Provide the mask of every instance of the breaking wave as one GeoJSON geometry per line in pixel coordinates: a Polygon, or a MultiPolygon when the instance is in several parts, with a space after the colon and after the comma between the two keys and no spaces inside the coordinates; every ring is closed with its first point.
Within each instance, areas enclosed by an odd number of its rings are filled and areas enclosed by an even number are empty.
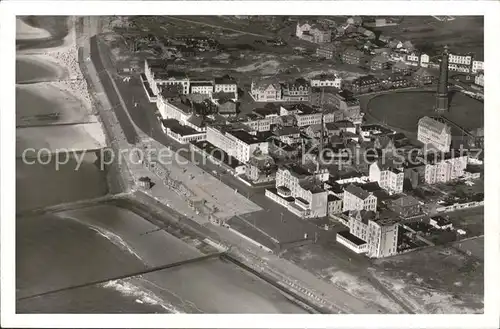
{"type": "Polygon", "coordinates": [[[129,253],[134,256],[146,265],[147,265],[144,261],[126,242],[118,235],[112,232],[99,227],[91,226],[88,227],[91,229],[120,248],[121,249],[129,253]]]}
{"type": "Polygon", "coordinates": [[[127,244],[127,242],[123,240],[120,236],[110,231],[105,229],[82,221],[77,218],[70,216],[59,214],[60,217],[73,220],[89,228],[94,231],[98,234],[106,239],[122,250],[134,256],[139,260],[145,265],[149,265],[127,244]]]}
{"type": "Polygon", "coordinates": [[[142,287],[135,285],[127,280],[113,280],[101,285],[104,288],[113,289],[125,296],[135,297],[135,302],[141,304],[147,304],[161,307],[169,313],[175,313],[173,314],[183,313],[171,304],[165,301],[159,297],[151,291],[142,287]]]}

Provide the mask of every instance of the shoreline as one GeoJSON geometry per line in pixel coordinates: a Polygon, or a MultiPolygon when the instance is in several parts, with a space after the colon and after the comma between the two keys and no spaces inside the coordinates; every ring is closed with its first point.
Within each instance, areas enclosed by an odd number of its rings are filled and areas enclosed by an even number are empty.
{"type": "Polygon", "coordinates": [[[16,41],[18,40],[22,41],[29,40],[46,40],[53,36],[47,30],[30,25],[25,22],[20,17],[16,17],[16,41]]]}
{"type": "MultiPolygon", "coordinates": [[[[47,55],[43,54],[38,54],[34,55],[16,55],[16,66],[21,66],[25,65],[36,66],[40,67],[42,69],[46,69],[53,72],[53,76],[47,77],[36,78],[26,79],[18,79],[18,72],[16,72],[16,84],[29,84],[43,82],[48,82],[56,80],[63,80],[69,78],[69,73],[67,69],[61,65],[51,57],[47,55]]],[[[18,68],[18,71],[23,69],[18,68]]]]}

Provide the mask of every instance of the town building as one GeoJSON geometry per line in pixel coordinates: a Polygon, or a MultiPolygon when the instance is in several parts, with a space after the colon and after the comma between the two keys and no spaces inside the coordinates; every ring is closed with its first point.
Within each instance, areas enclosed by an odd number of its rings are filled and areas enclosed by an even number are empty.
{"type": "Polygon", "coordinates": [[[475,84],[480,86],[483,87],[484,87],[484,74],[483,72],[479,72],[475,77],[475,81],[474,79],[475,84]]]}
{"type": "Polygon", "coordinates": [[[484,62],[480,60],[474,60],[473,59],[471,72],[474,74],[475,74],[481,71],[484,71],[484,62]]]}
{"type": "Polygon", "coordinates": [[[298,127],[294,126],[289,126],[291,127],[280,127],[274,130],[272,134],[276,136],[276,138],[284,143],[289,145],[293,145],[300,142],[300,130],[298,127]]]}
{"type": "Polygon", "coordinates": [[[378,90],[380,87],[380,82],[377,78],[372,75],[365,75],[367,76],[362,76],[357,78],[353,80],[348,84],[346,84],[346,88],[350,91],[355,94],[366,93],[378,90]]]}
{"type": "Polygon", "coordinates": [[[230,93],[234,93],[237,97],[238,93],[238,90],[237,83],[235,79],[227,75],[225,75],[225,76],[217,78],[214,79],[214,91],[215,93],[219,92],[230,93]]]}
{"type": "Polygon", "coordinates": [[[266,80],[261,81],[252,81],[251,86],[251,90],[250,94],[254,101],[259,102],[274,102],[282,100],[282,93],[281,86],[278,82],[274,81],[266,80]]]}
{"type": "Polygon", "coordinates": [[[450,53],[448,56],[448,64],[454,64],[467,65],[471,65],[472,61],[472,55],[462,55],[450,53]]]}
{"type": "Polygon", "coordinates": [[[424,67],[428,67],[430,62],[430,56],[424,53],[420,55],[420,66],[426,68],[424,67]]]}
{"type": "Polygon", "coordinates": [[[401,62],[396,62],[392,67],[392,71],[393,73],[397,73],[403,75],[409,75],[411,72],[409,65],[404,62],[400,61],[401,62]]]}
{"type": "Polygon", "coordinates": [[[359,16],[352,16],[354,17],[349,17],[346,22],[351,25],[360,26],[363,24],[363,19],[359,16]]]}
{"type": "Polygon", "coordinates": [[[428,154],[422,159],[425,164],[425,183],[429,184],[444,183],[456,180],[463,176],[466,168],[467,168],[468,157],[469,156],[452,152],[453,153],[441,154],[428,154]]]}
{"type": "Polygon", "coordinates": [[[438,229],[442,230],[451,229],[449,230],[453,229],[453,225],[450,219],[440,216],[435,216],[430,218],[429,223],[432,226],[438,229]]]}
{"type": "Polygon", "coordinates": [[[261,118],[255,114],[254,113],[250,113],[246,115],[246,120],[248,121],[243,121],[242,123],[247,126],[253,131],[262,132],[266,131],[270,131],[271,127],[271,119],[269,118],[261,118]]]}
{"type": "Polygon", "coordinates": [[[398,88],[405,88],[411,86],[411,83],[408,77],[402,76],[404,75],[397,74],[393,74],[388,77],[385,81],[386,86],[397,89],[398,88]]]}
{"type": "Polygon", "coordinates": [[[206,140],[218,148],[224,151],[231,156],[232,156],[242,163],[247,163],[251,156],[259,154],[268,154],[268,142],[243,130],[228,130],[224,127],[209,126],[207,130],[206,140]]]}
{"type": "Polygon", "coordinates": [[[336,234],[336,241],[338,242],[357,254],[366,253],[368,247],[366,241],[363,240],[353,235],[347,231],[341,231],[336,234]]]}
{"type": "MultiPolygon", "coordinates": [[[[363,241],[367,241],[363,251],[371,258],[379,258],[391,256],[397,254],[398,220],[391,212],[376,213],[372,211],[360,210],[362,211],[355,211],[349,218],[348,227],[349,225],[349,233],[363,241]]],[[[362,243],[358,241],[357,245],[362,245],[362,243]]],[[[347,240],[353,240],[348,238],[347,240]]]]}
{"type": "Polygon", "coordinates": [[[388,69],[389,65],[389,60],[386,56],[380,55],[379,55],[372,58],[370,66],[371,70],[375,71],[379,70],[383,70],[388,69]]]}
{"type": "Polygon", "coordinates": [[[296,36],[300,39],[311,42],[316,43],[327,43],[331,42],[332,33],[329,29],[322,26],[318,24],[312,24],[306,23],[302,24],[298,21],[296,28],[296,36]]]}
{"type": "Polygon", "coordinates": [[[178,121],[182,124],[186,124],[186,123],[189,118],[193,113],[192,106],[187,102],[183,102],[179,97],[171,98],[168,97],[172,96],[168,93],[165,93],[161,91],[158,95],[156,103],[159,112],[162,119],[174,119],[178,121]]]}
{"type": "Polygon", "coordinates": [[[268,155],[264,154],[255,154],[257,155],[252,155],[246,165],[246,170],[245,172],[246,176],[252,183],[257,184],[275,181],[276,177],[276,173],[277,167],[272,157],[268,155]]]}
{"type": "Polygon", "coordinates": [[[328,204],[328,215],[330,216],[336,214],[341,213],[343,209],[342,208],[342,199],[338,197],[333,194],[328,194],[327,198],[328,204]]]}
{"type": "Polygon", "coordinates": [[[300,78],[290,83],[281,83],[282,99],[284,101],[298,102],[301,101],[308,101],[311,89],[308,81],[302,78],[300,78]]]}
{"type": "Polygon", "coordinates": [[[322,121],[322,113],[317,109],[305,104],[299,103],[297,104],[282,105],[280,108],[280,115],[284,116],[289,115],[293,115],[295,118],[297,127],[307,126],[315,124],[320,124],[322,121]]]}
{"type": "Polygon", "coordinates": [[[428,68],[422,67],[421,67],[414,73],[413,78],[414,82],[418,84],[419,85],[424,85],[431,84],[435,81],[436,77],[434,73],[429,70],[428,68]]]}
{"type": "Polygon", "coordinates": [[[386,190],[390,194],[394,194],[403,193],[404,171],[396,166],[390,161],[384,158],[382,160],[376,161],[370,165],[369,173],[370,181],[374,182],[378,182],[379,186],[386,190]]]}
{"type": "Polygon", "coordinates": [[[312,78],[310,82],[311,87],[333,87],[339,89],[341,89],[342,83],[342,79],[341,77],[334,74],[321,74],[312,78]]]}
{"type": "Polygon", "coordinates": [[[237,115],[237,105],[234,100],[228,99],[218,100],[217,105],[218,109],[218,113],[223,116],[233,116],[237,115]]]}
{"type": "Polygon", "coordinates": [[[392,256],[398,253],[397,252],[398,226],[399,228],[398,218],[394,216],[394,214],[389,211],[383,211],[377,214],[377,218],[374,220],[369,220],[368,225],[368,240],[367,238],[368,247],[367,256],[371,258],[380,258],[392,256]]]}
{"type": "Polygon", "coordinates": [[[319,57],[328,59],[332,59],[335,57],[336,53],[336,48],[334,44],[328,43],[330,44],[324,44],[317,48],[316,51],[316,55],[319,57]]]}
{"type": "Polygon", "coordinates": [[[348,47],[342,54],[342,61],[347,64],[357,65],[364,64],[362,63],[364,60],[365,56],[363,52],[351,47],[348,47]]]}
{"type": "Polygon", "coordinates": [[[182,71],[173,70],[169,68],[169,62],[164,60],[149,59],[145,59],[144,73],[151,88],[154,94],[158,95],[161,86],[172,85],[178,85],[181,87],[180,89],[183,94],[189,94],[190,90],[190,81],[186,73],[182,71]]]}
{"type": "Polygon", "coordinates": [[[416,66],[418,67],[420,63],[420,57],[418,54],[414,53],[409,53],[411,54],[407,54],[404,62],[408,65],[411,66],[416,66]]]}
{"type": "Polygon", "coordinates": [[[344,189],[343,204],[343,212],[347,211],[360,210],[367,210],[376,211],[377,207],[377,197],[371,192],[366,191],[360,187],[350,184],[344,189]]]}
{"type": "Polygon", "coordinates": [[[433,147],[442,152],[449,152],[451,144],[452,138],[451,131],[451,127],[445,123],[440,120],[426,116],[419,119],[418,124],[417,139],[426,145],[430,143],[433,147]]]}
{"type": "Polygon", "coordinates": [[[388,208],[394,212],[399,216],[403,218],[410,218],[421,214],[422,212],[421,206],[421,202],[415,198],[411,196],[405,195],[388,203],[388,208]]]}
{"type": "Polygon", "coordinates": [[[260,118],[263,119],[269,119],[272,125],[276,124],[279,122],[280,112],[280,107],[270,103],[265,105],[267,106],[266,107],[253,109],[252,112],[260,118]]]}
{"type": "Polygon", "coordinates": [[[166,135],[172,138],[181,144],[186,144],[195,141],[199,141],[206,140],[206,132],[202,131],[198,131],[188,126],[180,124],[180,122],[174,119],[165,119],[161,121],[162,125],[162,129],[166,135]]]}
{"type": "Polygon", "coordinates": [[[191,90],[190,93],[195,94],[199,94],[208,95],[212,94],[214,90],[214,86],[212,81],[202,81],[198,82],[190,82],[190,86],[191,90]]]}
{"type": "Polygon", "coordinates": [[[320,186],[322,182],[328,180],[329,173],[326,169],[315,172],[311,172],[301,166],[290,164],[279,167],[276,174],[276,193],[271,190],[266,190],[266,196],[287,207],[288,210],[300,217],[305,218],[326,217],[328,212],[328,204],[327,191],[320,186]]]}
{"type": "Polygon", "coordinates": [[[289,145],[274,137],[269,139],[269,154],[273,157],[277,159],[296,159],[299,155],[299,148],[300,147],[289,145]]]}

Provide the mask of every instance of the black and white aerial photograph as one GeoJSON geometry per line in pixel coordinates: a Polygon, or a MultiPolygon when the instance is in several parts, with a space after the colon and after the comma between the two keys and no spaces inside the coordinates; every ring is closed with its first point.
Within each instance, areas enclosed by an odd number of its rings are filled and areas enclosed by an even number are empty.
{"type": "Polygon", "coordinates": [[[477,15],[338,15],[325,9],[325,16],[249,15],[105,15],[68,16],[26,15],[15,17],[15,307],[16,314],[483,314],[485,309],[485,203],[485,164],[485,112],[484,99],[485,17],[477,15]]]}

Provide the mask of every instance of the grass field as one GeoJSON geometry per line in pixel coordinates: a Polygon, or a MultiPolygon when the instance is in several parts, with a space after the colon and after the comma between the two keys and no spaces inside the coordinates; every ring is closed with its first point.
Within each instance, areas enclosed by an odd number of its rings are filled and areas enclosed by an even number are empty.
{"type": "Polygon", "coordinates": [[[484,21],[482,16],[455,16],[455,20],[451,21],[439,21],[430,16],[405,16],[401,23],[396,26],[377,28],[382,34],[397,38],[402,41],[410,40],[414,45],[425,44],[436,50],[447,44],[452,51],[463,53],[472,52],[481,59],[484,53],[484,21]]]}
{"type": "MultiPolygon", "coordinates": [[[[368,104],[369,113],[374,118],[391,126],[413,133],[417,131],[418,120],[423,116],[436,114],[433,109],[435,102],[435,93],[431,92],[394,92],[396,93],[384,94],[373,98],[368,104]]],[[[484,127],[484,104],[478,101],[459,93],[454,94],[450,103],[450,111],[443,115],[454,122],[469,130],[475,128],[484,127]]]]}
{"type": "Polygon", "coordinates": [[[462,229],[466,231],[468,236],[478,236],[484,234],[484,207],[473,208],[452,212],[446,214],[452,222],[454,227],[462,229]]]}
{"type": "Polygon", "coordinates": [[[474,238],[463,241],[460,241],[454,244],[454,247],[462,251],[467,252],[465,253],[470,252],[472,256],[478,257],[479,259],[484,260],[484,237],[480,237],[478,238],[474,238]]]}

